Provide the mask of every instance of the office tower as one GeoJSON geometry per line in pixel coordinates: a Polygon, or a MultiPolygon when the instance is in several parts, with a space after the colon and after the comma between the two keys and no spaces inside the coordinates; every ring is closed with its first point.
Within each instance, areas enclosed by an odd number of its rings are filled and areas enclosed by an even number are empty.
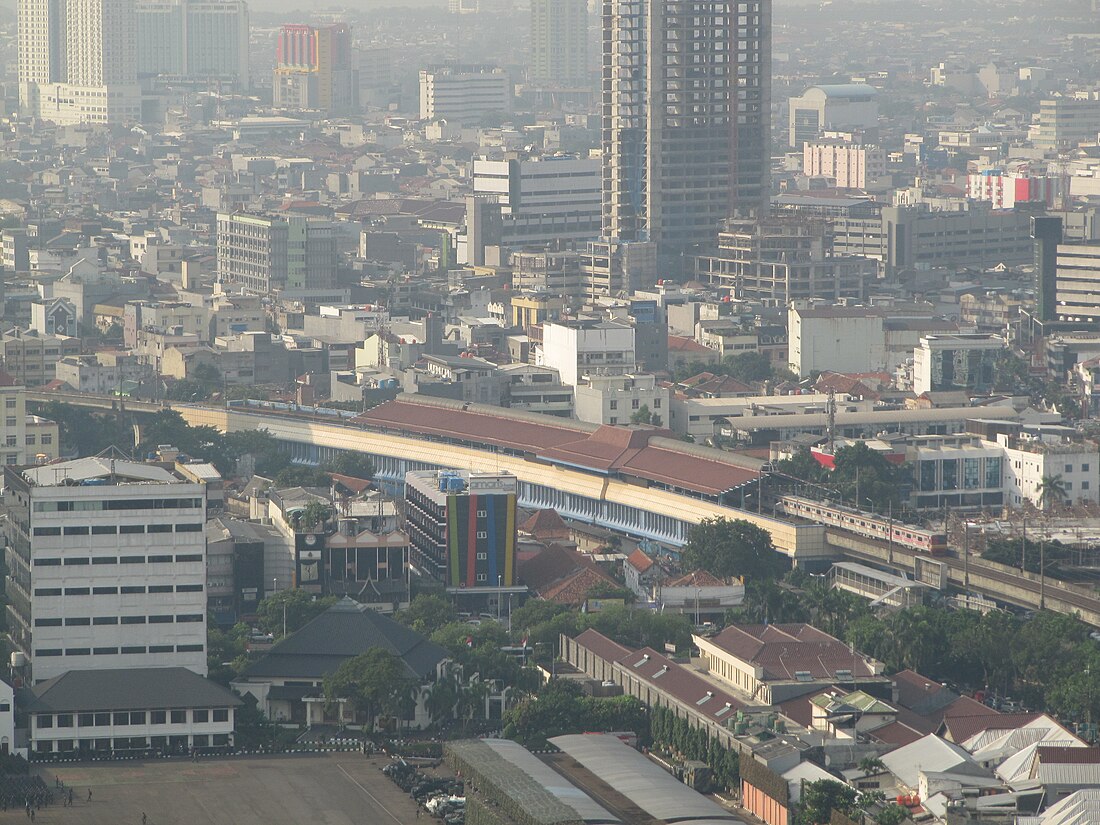
{"type": "Polygon", "coordinates": [[[878,113],[878,89],[866,84],[813,85],[801,95],[791,98],[788,103],[789,117],[789,143],[797,150],[802,150],[806,142],[816,140],[825,131],[852,131],[870,140],[877,139],[878,113]]]}
{"type": "Polygon", "coordinates": [[[137,81],[136,58],[136,19],[133,0],[20,0],[18,7],[20,104],[25,113],[62,124],[93,123],[108,125],[138,122],[141,112],[141,93],[137,81]]]}
{"type": "Polygon", "coordinates": [[[655,243],[658,263],[664,273],[683,270],[683,256],[696,245],[713,245],[720,223],[733,214],[757,210],[767,205],[770,114],[771,0],[732,2],[721,0],[603,0],[603,76],[604,236],[610,243],[655,243]]]}
{"type": "Polygon", "coordinates": [[[36,467],[5,467],[5,503],[7,507],[8,620],[12,645],[29,659],[31,680],[37,683],[68,671],[179,666],[206,676],[205,487],[188,481],[164,465],[140,463],[112,457],[91,457],[36,467]]]}
{"type": "Polygon", "coordinates": [[[218,278],[221,283],[241,285],[248,292],[264,295],[277,291],[301,292],[309,290],[334,288],[337,280],[337,255],[335,229],[331,222],[295,216],[288,217],[219,213],[217,217],[217,256],[218,278]]]}
{"type": "Polygon", "coordinates": [[[477,66],[451,66],[422,70],[420,74],[420,119],[425,120],[446,120],[450,122],[471,123],[494,117],[502,117],[511,112],[513,91],[510,79],[506,71],[498,67],[481,65],[477,66]]]}
{"type": "Polygon", "coordinates": [[[1035,294],[1037,301],[1035,314],[1039,321],[1048,322],[1055,320],[1057,312],[1057,273],[1059,246],[1063,240],[1063,230],[1061,217],[1036,216],[1031,218],[1031,237],[1034,241],[1035,294]]]}
{"type": "Polygon", "coordinates": [[[1074,148],[1083,143],[1095,143],[1100,129],[1100,100],[1090,96],[1053,98],[1041,101],[1037,127],[1032,142],[1035,147],[1042,150],[1063,152],[1074,148]]]}
{"type": "Polygon", "coordinates": [[[531,61],[528,78],[529,84],[539,87],[580,88],[588,85],[588,0],[531,0],[531,61]]]}
{"type": "Polygon", "coordinates": [[[173,80],[214,81],[232,82],[245,89],[249,81],[248,58],[249,17],[247,3],[242,0],[137,0],[137,53],[138,73],[142,75],[164,76],[173,80]]]}
{"type": "MultiPolygon", "coordinates": [[[[600,161],[562,155],[550,157],[512,157],[502,160],[475,158],[472,163],[474,200],[478,205],[487,201],[498,214],[493,221],[501,226],[498,235],[492,242],[514,249],[526,247],[542,247],[557,242],[572,243],[583,242],[600,236],[601,202],[600,161]]],[[[475,256],[474,250],[469,250],[467,255],[475,256]]]]}
{"type": "Polygon", "coordinates": [[[346,24],[341,23],[319,28],[306,25],[284,25],[277,38],[274,80],[274,101],[276,106],[293,109],[315,109],[330,112],[348,111],[358,106],[358,75],[357,60],[352,51],[350,30],[346,24]]]}

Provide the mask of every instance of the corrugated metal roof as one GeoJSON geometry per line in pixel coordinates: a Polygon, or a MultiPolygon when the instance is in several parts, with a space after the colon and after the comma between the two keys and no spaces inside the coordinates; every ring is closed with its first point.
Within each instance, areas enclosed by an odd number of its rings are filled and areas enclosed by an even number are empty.
{"type": "Polygon", "coordinates": [[[614,736],[605,734],[579,734],[554,737],[551,742],[593,774],[654,818],[668,822],[680,822],[695,825],[727,825],[745,822],[741,818],[680,782],[653,762],[614,736]]]}

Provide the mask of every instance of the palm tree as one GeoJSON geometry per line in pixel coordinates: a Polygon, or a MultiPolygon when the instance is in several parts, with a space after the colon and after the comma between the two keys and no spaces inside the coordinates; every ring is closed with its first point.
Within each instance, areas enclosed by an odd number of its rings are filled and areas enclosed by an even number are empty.
{"type": "Polygon", "coordinates": [[[458,691],[456,681],[453,677],[448,676],[440,679],[429,689],[426,699],[426,706],[433,722],[441,723],[453,719],[455,712],[455,707],[458,701],[458,691]]]}
{"type": "Polygon", "coordinates": [[[1040,507],[1044,510],[1049,510],[1052,505],[1064,503],[1068,497],[1065,482],[1061,473],[1051,476],[1044,476],[1038,487],[1040,507]]]}

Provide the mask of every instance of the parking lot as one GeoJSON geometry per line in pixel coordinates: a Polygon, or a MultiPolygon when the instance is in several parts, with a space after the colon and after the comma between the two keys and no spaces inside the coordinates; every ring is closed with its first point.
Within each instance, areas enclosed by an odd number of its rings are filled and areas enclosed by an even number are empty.
{"type": "MultiPolygon", "coordinates": [[[[52,789],[57,777],[74,790],[74,804],[71,809],[56,803],[37,812],[35,825],[69,823],[113,825],[141,825],[143,812],[147,815],[147,825],[193,825],[206,822],[228,825],[260,825],[264,823],[324,823],[328,825],[403,825],[416,821],[416,804],[380,772],[386,758],[368,758],[355,753],[288,757],[221,758],[192,762],[185,760],[164,760],[145,762],[75,763],[34,768],[52,789]]],[[[25,812],[19,810],[0,815],[6,820],[25,819],[25,812]]]]}

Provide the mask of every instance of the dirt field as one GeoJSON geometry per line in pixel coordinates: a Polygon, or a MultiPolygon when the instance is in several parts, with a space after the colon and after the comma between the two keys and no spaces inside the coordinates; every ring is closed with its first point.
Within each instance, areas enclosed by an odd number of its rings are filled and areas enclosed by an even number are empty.
{"type": "MultiPolygon", "coordinates": [[[[147,825],[277,825],[281,823],[316,823],[320,825],[400,825],[416,822],[416,804],[379,771],[388,760],[352,754],[335,754],[304,757],[271,757],[210,759],[195,763],[185,760],[165,760],[145,762],[81,763],[35,768],[51,788],[57,776],[74,791],[75,802],[71,809],[55,803],[37,813],[35,825],[142,825],[143,811],[147,816],[147,825]],[[92,801],[87,801],[88,789],[92,790],[92,801]]],[[[24,811],[0,812],[0,822],[27,821],[24,811]]]]}

